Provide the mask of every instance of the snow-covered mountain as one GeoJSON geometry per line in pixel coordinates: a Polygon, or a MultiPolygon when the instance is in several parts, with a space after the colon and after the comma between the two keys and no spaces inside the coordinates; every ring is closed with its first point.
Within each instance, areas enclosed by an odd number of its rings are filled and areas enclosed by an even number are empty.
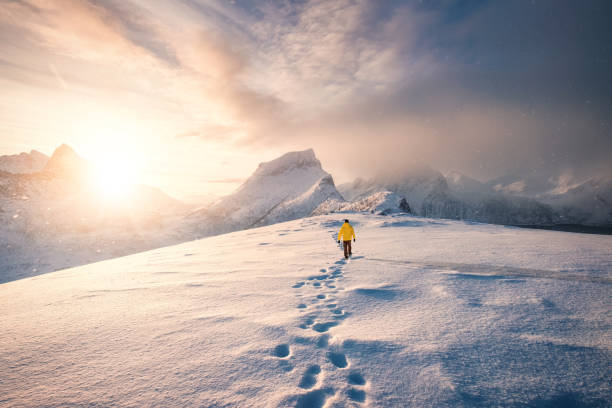
{"type": "Polygon", "coordinates": [[[555,191],[544,194],[539,197],[541,201],[547,203],[558,211],[564,223],[572,224],[593,225],[612,225],[612,179],[603,177],[595,177],[565,191],[555,192],[555,191]]]}
{"type": "Polygon", "coordinates": [[[479,195],[479,196],[488,194],[492,192],[490,186],[475,179],[456,171],[452,171],[445,176],[448,187],[454,193],[458,195],[464,195],[468,196],[479,195]]]}
{"type": "Polygon", "coordinates": [[[446,177],[439,172],[428,167],[417,167],[402,174],[381,176],[368,180],[358,179],[351,183],[340,185],[339,190],[344,197],[352,201],[359,201],[377,192],[391,191],[406,199],[411,211],[415,214],[427,217],[470,220],[489,223],[517,225],[547,225],[558,223],[559,217],[550,206],[526,197],[518,197],[492,191],[483,184],[458,173],[453,173],[446,177]]]}
{"type": "Polygon", "coordinates": [[[90,174],[91,166],[68,146],[62,145],[56,150],[40,172],[29,174],[0,173],[0,282],[127,254],[184,241],[186,236],[176,231],[175,226],[187,209],[182,203],[168,196],[158,189],[145,186],[135,186],[129,196],[116,203],[107,202],[102,198],[90,174]]]}
{"type": "Polygon", "coordinates": [[[534,197],[551,190],[556,187],[555,178],[552,173],[547,172],[542,175],[543,171],[534,171],[529,172],[508,174],[491,180],[485,183],[492,191],[512,195],[516,195],[530,197],[534,197]]]}
{"type": "Polygon", "coordinates": [[[426,166],[418,166],[399,174],[391,174],[379,175],[369,180],[357,179],[354,182],[341,185],[338,188],[344,198],[350,201],[357,201],[378,192],[387,191],[391,191],[407,199],[410,207],[418,214],[426,198],[434,192],[439,190],[443,191],[448,189],[445,178],[441,173],[426,166]]]}
{"type": "Polygon", "coordinates": [[[30,153],[22,153],[14,155],[10,155],[0,156],[0,172],[6,172],[16,174],[23,174],[41,172],[46,165],[49,159],[46,155],[35,150],[31,150],[30,153]]]}
{"type": "Polygon", "coordinates": [[[328,214],[338,212],[368,212],[382,215],[386,215],[399,212],[410,213],[411,211],[406,199],[399,195],[390,191],[380,191],[355,201],[350,202],[343,200],[339,200],[329,199],[322,203],[313,211],[312,215],[317,215],[328,214]]]}
{"type": "Polygon", "coordinates": [[[261,163],[251,177],[233,193],[223,198],[208,208],[194,212],[187,218],[194,232],[201,236],[216,234],[296,219],[308,216],[323,202],[330,199],[344,200],[335,187],[332,176],[323,169],[313,150],[309,149],[304,151],[291,152],[269,162],[261,163]]]}
{"type": "Polygon", "coordinates": [[[249,179],[236,191],[205,208],[188,214],[186,206],[155,188],[135,185],[132,192],[119,203],[110,204],[101,199],[92,182],[92,166],[68,146],[62,145],[47,159],[39,172],[24,174],[0,172],[0,282],[65,267],[73,266],[201,237],[334,212],[368,212],[380,214],[407,212],[427,217],[468,220],[499,224],[532,225],[573,224],[596,225],[612,225],[612,183],[609,178],[592,179],[580,184],[564,184],[534,198],[516,193],[508,193],[455,172],[444,175],[428,167],[415,167],[405,173],[375,177],[369,180],[359,179],[336,188],[332,176],[324,170],[312,150],[288,153],[277,159],[261,164],[249,179]]]}
{"type": "Polygon", "coordinates": [[[90,176],[92,169],[92,165],[80,156],[69,146],[65,144],[63,144],[55,149],[51,157],[44,167],[42,171],[52,175],[57,178],[68,179],[75,179],[80,178],[85,179],[90,176]]]}
{"type": "Polygon", "coordinates": [[[458,407],[611,407],[612,362],[612,236],[575,234],[398,215],[351,214],[357,237],[352,258],[346,263],[334,239],[344,215],[312,217],[199,240],[0,285],[0,342],[1,404],[7,407],[317,407],[337,408],[458,407]]]}

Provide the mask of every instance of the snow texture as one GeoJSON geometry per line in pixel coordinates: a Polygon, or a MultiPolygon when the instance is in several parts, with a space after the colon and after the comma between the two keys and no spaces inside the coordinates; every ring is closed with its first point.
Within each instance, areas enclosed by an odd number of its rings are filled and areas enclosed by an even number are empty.
{"type": "Polygon", "coordinates": [[[344,214],[319,216],[209,238],[8,283],[0,284],[0,406],[59,406],[354,407],[608,407],[612,405],[612,252],[612,237],[526,229],[398,215],[344,214]],[[345,262],[334,239],[344,217],[349,217],[357,232],[353,258],[345,262]]]}

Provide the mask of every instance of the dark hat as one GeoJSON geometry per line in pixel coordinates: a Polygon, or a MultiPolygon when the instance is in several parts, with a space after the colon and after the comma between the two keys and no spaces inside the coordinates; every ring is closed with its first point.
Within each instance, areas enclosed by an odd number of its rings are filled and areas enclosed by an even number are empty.
{"type": "Polygon", "coordinates": [[[349,223],[349,220],[347,219],[344,220],[345,223],[349,223]]]}

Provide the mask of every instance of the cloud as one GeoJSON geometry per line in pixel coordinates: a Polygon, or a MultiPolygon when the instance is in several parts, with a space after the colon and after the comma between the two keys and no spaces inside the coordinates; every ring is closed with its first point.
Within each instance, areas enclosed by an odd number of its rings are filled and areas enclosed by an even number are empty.
{"type": "Polygon", "coordinates": [[[211,141],[218,141],[227,140],[233,137],[233,136],[237,131],[237,129],[233,127],[217,125],[208,125],[198,128],[200,129],[189,131],[183,132],[176,135],[178,139],[191,137],[195,137],[205,139],[211,141]]]}
{"type": "MultiPolygon", "coordinates": [[[[458,169],[483,179],[526,169],[543,172],[575,170],[576,174],[611,171],[607,157],[612,153],[608,116],[611,112],[611,83],[605,69],[610,68],[610,50],[602,47],[601,39],[609,28],[601,16],[602,9],[611,8],[600,1],[587,8],[563,1],[550,17],[550,4],[480,2],[469,7],[423,4],[412,5],[351,1],[325,2],[309,1],[290,6],[287,10],[271,12],[254,28],[267,69],[255,76],[255,81],[268,84],[285,107],[284,111],[273,109],[274,121],[264,115],[270,126],[254,127],[244,142],[260,144],[315,147],[325,159],[337,164],[337,151],[344,151],[342,167],[367,173],[389,166],[398,169],[420,159],[444,170],[458,169]],[[594,25],[585,30],[586,23],[594,25]]],[[[258,120],[244,109],[244,119],[258,120]]]]}
{"type": "Polygon", "coordinates": [[[212,183],[231,184],[238,184],[243,182],[246,180],[243,178],[224,178],[226,179],[207,180],[208,183],[212,183]]]}
{"type": "Polygon", "coordinates": [[[611,170],[608,157],[612,154],[609,117],[612,112],[611,51],[603,39],[609,37],[608,2],[594,1],[584,5],[570,1],[462,2],[374,2],[365,0],[228,2],[212,0],[149,1],[26,0],[4,3],[0,15],[0,33],[2,37],[0,71],[4,78],[40,89],[50,87],[92,95],[110,105],[129,106],[144,118],[160,116],[175,144],[196,138],[230,148],[284,150],[314,147],[333,173],[366,175],[389,167],[397,171],[419,160],[446,171],[455,169],[483,179],[520,169],[544,169],[578,175],[611,170]]]}

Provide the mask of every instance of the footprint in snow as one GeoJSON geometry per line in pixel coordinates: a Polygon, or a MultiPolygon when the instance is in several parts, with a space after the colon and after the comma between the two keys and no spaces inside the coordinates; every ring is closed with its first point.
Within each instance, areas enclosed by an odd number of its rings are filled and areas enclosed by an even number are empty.
{"type": "MultiPolygon", "coordinates": [[[[348,384],[358,387],[363,387],[366,383],[366,381],[362,374],[357,371],[353,371],[347,376],[347,380],[348,384]]],[[[352,387],[347,390],[347,394],[348,398],[352,400],[360,403],[365,401],[366,397],[366,392],[358,388],[352,387]]]]}
{"type": "Polygon", "coordinates": [[[288,344],[280,344],[280,345],[275,346],[273,354],[277,357],[282,358],[288,357],[290,353],[290,349],[288,344]]]}
{"type": "Polygon", "coordinates": [[[307,307],[307,305],[303,303],[301,303],[296,307],[299,309],[306,309],[307,307]]]}
{"type": "Polygon", "coordinates": [[[364,402],[366,398],[366,394],[365,391],[354,388],[351,388],[347,390],[347,394],[348,398],[354,401],[359,402],[364,402]]]}
{"type": "Polygon", "coordinates": [[[317,377],[321,370],[320,365],[311,365],[306,371],[300,381],[299,386],[300,387],[305,389],[309,389],[315,386],[317,381],[317,377]]]}
{"type": "Polygon", "coordinates": [[[327,332],[330,328],[338,325],[338,322],[328,322],[324,323],[317,323],[312,326],[312,329],[320,333],[322,333],[327,332]]]}
{"type": "Polygon", "coordinates": [[[316,343],[317,347],[322,348],[324,348],[328,346],[329,345],[329,341],[331,336],[328,334],[323,334],[317,341],[316,343]]]}
{"type": "Polygon", "coordinates": [[[324,275],[316,275],[308,277],[307,280],[324,280],[329,277],[328,276],[327,274],[322,274],[324,275]]]}
{"type": "Polygon", "coordinates": [[[317,294],[317,298],[320,299],[324,299],[327,297],[323,294],[319,294],[318,296],[317,294]]]}
{"type": "Polygon", "coordinates": [[[305,282],[301,281],[299,282],[298,282],[291,287],[296,288],[302,288],[300,287],[304,286],[305,282]]]}
{"type": "Polygon", "coordinates": [[[348,376],[347,379],[349,384],[353,385],[357,385],[362,386],[360,385],[365,385],[366,381],[362,374],[356,371],[352,371],[348,376]]]}
{"type": "Polygon", "coordinates": [[[345,368],[348,366],[348,362],[346,357],[345,354],[337,352],[328,352],[327,356],[330,362],[335,366],[339,368],[345,368]]]}
{"type": "Polygon", "coordinates": [[[311,391],[298,397],[296,405],[296,408],[320,408],[324,406],[326,401],[328,397],[332,396],[336,393],[333,388],[325,388],[311,391]]]}

